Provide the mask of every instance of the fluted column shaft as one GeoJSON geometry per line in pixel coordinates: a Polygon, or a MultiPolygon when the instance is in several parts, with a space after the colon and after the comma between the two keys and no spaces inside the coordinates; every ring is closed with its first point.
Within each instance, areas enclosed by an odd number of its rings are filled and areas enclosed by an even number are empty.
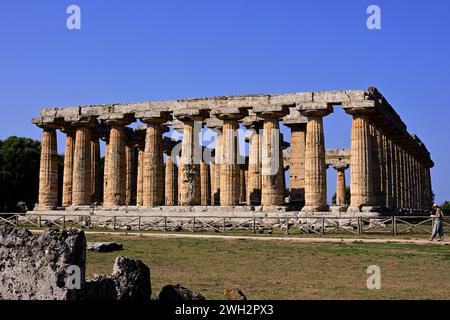
{"type": "Polygon", "coordinates": [[[323,123],[323,116],[310,115],[308,118],[306,134],[305,161],[305,207],[303,207],[302,211],[323,211],[327,210],[327,191],[325,153],[325,147],[323,123]]]}
{"type": "Polygon", "coordinates": [[[144,162],[143,185],[143,205],[149,207],[162,206],[165,202],[165,188],[164,169],[162,143],[163,130],[162,125],[163,121],[158,119],[154,119],[152,120],[145,120],[147,126],[145,143],[144,162]]]}
{"type": "Polygon", "coordinates": [[[249,158],[248,171],[247,200],[247,205],[261,205],[261,161],[260,138],[259,125],[255,125],[252,129],[252,134],[249,140],[249,158]]]}
{"type": "Polygon", "coordinates": [[[340,206],[344,206],[347,204],[346,195],[346,189],[345,172],[345,168],[341,168],[339,167],[335,169],[337,170],[336,194],[336,205],[340,206]]]}
{"type": "Polygon", "coordinates": [[[76,130],[76,134],[74,152],[73,181],[73,185],[72,202],[73,206],[85,206],[91,204],[91,138],[92,127],[85,125],[79,125],[76,130]]]}
{"type": "Polygon", "coordinates": [[[105,199],[104,204],[106,207],[119,206],[125,205],[126,199],[126,147],[125,128],[123,123],[117,122],[107,122],[111,126],[110,131],[109,142],[106,155],[107,159],[107,168],[104,173],[107,174],[107,183],[105,192],[105,199]]]}
{"type": "Polygon", "coordinates": [[[242,204],[246,203],[247,187],[246,180],[247,170],[246,165],[241,164],[239,167],[239,171],[240,177],[239,175],[240,181],[239,179],[240,187],[240,192],[239,203],[242,204]]]}
{"type": "Polygon", "coordinates": [[[53,128],[43,128],[43,131],[41,147],[40,168],[39,183],[39,193],[38,208],[43,210],[48,209],[56,209],[58,202],[58,178],[57,155],[57,143],[56,130],[53,128]]]}
{"type": "Polygon", "coordinates": [[[62,200],[62,207],[68,207],[72,205],[72,197],[73,175],[73,168],[75,136],[75,131],[70,129],[66,129],[66,141],[64,161],[63,189],[62,200]]]}
{"type": "Polygon", "coordinates": [[[134,143],[128,143],[126,146],[125,159],[126,157],[126,185],[125,190],[126,188],[125,202],[127,206],[131,206],[136,205],[137,201],[137,188],[138,152],[136,148],[134,143]]]}
{"type": "Polygon", "coordinates": [[[179,205],[184,206],[191,206],[200,205],[201,188],[200,183],[200,172],[201,150],[198,139],[201,125],[195,125],[195,121],[191,120],[183,120],[183,130],[182,153],[180,161],[179,174],[179,205]]]}
{"type": "Polygon", "coordinates": [[[237,162],[238,145],[237,142],[237,134],[238,124],[236,120],[232,120],[226,119],[223,124],[223,162],[220,166],[220,204],[223,206],[234,206],[239,204],[240,191],[239,170],[239,166],[237,162]]]}
{"type": "Polygon", "coordinates": [[[211,188],[210,181],[211,183],[210,175],[210,171],[209,164],[204,161],[202,161],[200,165],[200,174],[201,196],[201,205],[204,206],[209,206],[211,202],[211,193],[210,195],[211,188]]]}
{"type": "Polygon", "coordinates": [[[351,163],[350,167],[351,189],[351,202],[350,206],[355,209],[360,209],[364,206],[369,206],[373,205],[373,185],[370,172],[373,166],[372,163],[372,142],[370,134],[369,116],[365,114],[354,114],[353,117],[351,135],[351,163]]]}
{"type": "Polygon", "coordinates": [[[166,155],[165,176],[165,202],[166,206],[176,206],[178,203],[178,169],[176,164],[171,155],[169,151],[166,155]]]}
{"type": "Polygon", "coordinates": [[[221,132],[219,132],[216,138],[215,157],[215,161],[212,172],[211,178],[214,182],[212,184],[212,192],[211,197],[212,197],[211,201],[212,205],[220,205],[220,168],[223,158],[223,136],[221,132]]]}
{"type": "Polygon", "coordinates": [[[144,174],[144,160],[145,152],[144,145],[146,144],[140,144],[138,148],[138,158],[137,179],[137,191],[136,202],[137,206],[143,206],[143,198],[144,190],[143,192],[144,174]]]}
{"type": "Polygon", "coordinates": [[[90,142],[91,148],[91,203],[101,203],[101,191],[100,168],[100,154],[101,154],[99,138],[97,135],[92,135],[91,138],[91,144],[90,142]]]}
{"type": "Polygon", "coordinates": [[[291,129],[291,143],[290,162],[289,166],[290,170],[290,182],[289,186],[290,192],[290,201],[294,203],[298,203],[303,206],[305,202],[305,164],[306,130],[306,123],[304,124],[289,125],[291,129]]]}
{"type": "Polygon", "coordinates": [[[283,183],[280,183],[281,175],[284,169],[282,166],[282,159],[280,159],[280,151],[281,147],[280,142],[279,121],[278,118],[265,117],[263,126],[262,143],[261,176],[261,182],[262,186],[261,195],[261,204],[264,206],[279,206],[284,205],[284,190],[279,189],[283,183]]]}

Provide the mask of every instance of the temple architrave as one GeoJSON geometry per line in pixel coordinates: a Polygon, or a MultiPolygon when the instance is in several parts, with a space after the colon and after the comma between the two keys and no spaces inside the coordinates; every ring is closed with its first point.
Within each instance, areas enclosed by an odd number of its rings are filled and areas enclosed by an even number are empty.
{"type": "Polygon", "coordinates": [[[365,90],[325,91],[267,95],[262,94],[117,104],[112,104],[43,109],[33,123],[42,129],[39,199],[35,211],[137,211],[144,215],[156,208],[162,212],[180,212],[180,208],[200,208],[204,211],[242,212],[246,214],[253,211],[294,211],[309,214],[337,211],[355,215],[367,213],[381,214],[422,213],[430,210],[432,203],[432,191],[430,171],[434,164],[426,147],[417,135],[409,133],[405,124],[390,104],[376,88],[365,90]],[[352,119],[350,149],[326,150],[324,118],[333,113],[334,108],[342,108],[352,119]],[[66,134],[64,172],[57,172],[57,130],[66,134]],[[336,170],[336,200],[334,204],[327,203],[327,168],[336,170]],[[215,143],[207,145],[200,137],[208,130],[214,131],[215,143]],[[62,203],[58,203],[58,174],[63,174],[62,203]],[[105,143],[104,172],[100,172],[101,143],[105,143]],[[346,169],[349,173],[350,200],[346,194],[346,169]],[[182,135],[182,140],[168,137],[175,131],[182,135]],[[279,130],[284,125],[288,127],[290,138],[279,130]],[[139,120],[142,124],[135,128],[129,127],[139,120]],[[242,156],[242,148],[247,148],[247,156],[242,156]],[[239,128],[247,133],[239,136],[239,128]]]}

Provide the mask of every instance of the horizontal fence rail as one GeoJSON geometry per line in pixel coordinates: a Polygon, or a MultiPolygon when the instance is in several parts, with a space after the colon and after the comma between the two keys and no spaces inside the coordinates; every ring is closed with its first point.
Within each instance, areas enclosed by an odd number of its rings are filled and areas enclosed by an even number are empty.
{"type": "MultiPolygon", "coordinates": [[[[37,228],[55,228],[62,229],[71,227],[85,229],[97,229],[133,231],[143,232],[148,231],[178,232],[183,231],[194,232],[209,232],[226,233],[236,231],[258,234],[271,234],[276,233],[287,234],[314,234],[318,235],[335,234],[389,234],[394,236],[403,234],[422,233],[431,233],[434,218],[427,216],[397,216],[375,217],[349,217],[315,216],[300,217],[296,216],[270,217],[260,217],[244,216],[240,217],[194,216],[166,216],[162,215],[146,216],[117,215],[113,216],[95,215],[59,214],[37,214],[0,214],[0,224],[8,224],[16,227],[37,228]]],[[[444,230],[448,229],[450,224],[444,219],[444,230]]]]}

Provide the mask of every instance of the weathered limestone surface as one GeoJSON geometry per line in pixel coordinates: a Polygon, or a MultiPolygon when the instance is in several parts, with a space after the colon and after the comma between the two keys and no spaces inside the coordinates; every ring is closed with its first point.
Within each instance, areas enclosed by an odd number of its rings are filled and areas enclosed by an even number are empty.
{"type": "MultiPolygon", "coordinates": [[[[92,128],[87,125],[82,125],[76,128],[76,134],[74,152],[73,180],[72,203],[73,206],[87,206],[91,204],[91,179],[90,181],[91,173],[91,134],[92,128]]],[[[109,179],[107,183],[110,183],[109,179]]]]}
{"type": "Polygon", "coordinates": [[[100,204],[102,196],[101,197],[102,188],[101,190],[100,169],[100,163],[101,153],[99,140],[98,136],[94,135],[91,138],[91,193],[92,191],[91,198],[91,203],[95,203],[100,204]]]}
{"type": "Polygon", "coordinates": [[[336,205],[340,206],[344,206],[347,204],[346,195],[345,171],[348,167],[336,167],[337,173],[336,197],[336,205]]]}
{"type": "Polygon", "coordinates": [[[0,300],[112,300],[135,301],[149,301],[151,294],[150,269],[141,261],[123,257],[117,257],[114,264],[112,274],[108,276],[101,275],[86,281],[85,277],[86,257],[86,239],[83,231],[72,229],[62,231],[51,229],[47,230],[39,237],[32,235],[28,230],[20,228],[14,228],[8,225],[1,225],[0,230],[0,300]],[[72,267],[79,267],[80,274],[79,281],[79,288],[69,289],[69,284],[74,285],[72,267]]]}
{"type": "Polygon", "coordinates": [[[108,194],[107,199],[104,204],[107,207],[111,207],[125,205],[126,195],[126,144],[124,123],[114,122],[111,127],[107,157],[108,173],[107,184],[105,193],[108,194]]]}
{"type": "Polygon", "coordinates": [[[165,200],[165,191],[164,189],[165,185],[162,146],[162,136],[163,132],[162,124],[164,120],[158,119],[152,119],[154,120],[147,119],[147,129],[145,143],[144,163],[143,184],[143,205],[149,207],[159,206],[164,204],[165,200]]]}
{"type": "Polygon", "coordinates": [[[327,211],[326,173],[325,146],[323,124],[323,116],[325,116],[332,112],[332,108],[327,105],[319,105],[312,111],[308,110],[308,105],[303,107],[301,111],[304,116],[308,116],[308,120],[306,134],[305,167],[305,205],[302,210],[303,212],[318,211],[327,211]]]}
{"type": "Polygon", "coordinates": [[[290,191],[290,201],[299,203],[299,205],[303,205],[305,201],[305,161],[306,139],[306,123],[299,123],[297,124],[287,124],[291,129],[291,153],[289,167],[290,165],[290,183],[289,187],[290,191]]]}
{"type": "Polygon", "coordinates": [[[363,206],[369,206],[373,205],[373,179],[371,179],[370,171],[372,167],[372,142],[370,134],[370,125],[368,115],[364,114],[355,114],[353,117],[351,135],[351,164],[350,168],[351,186],[352,194],[350,207],[354,210],[361,210],[363,206]]]}
{"type": "Polygon", "coordinates": [[[166,156],[165,175],[165,202],[166,206],[174,206],[178,204],[178,169],[176,163],[173,161],[172,156],[169,151],[166,156]]]}
{"type": "Polygon", "coordinates": [[[205,297],[199,293],[190,290],[186,288],[179,284],[174,285],[168,285],[162,288],[162,289],[158,296],[158,300],[162,302],[168,302],[189,301],[200,301],[205,300],[205,297]]]}
{"type": "Polygon", "coordinates": [[[247,205],[261,205],[261,174],[260,170],[261,166],[261,147],[260,134],[261,124],[258,122],[254,122],[247,126],[247,128],[252,131],[249,137],[249,160],[247,174],[248,175],[247,182],[247,200],[246,198],[247,205]]]}
{"type": "Polygon", "coordinates": [[[72,205],[72,196],[73,174],[73,164],[75,136],[75,131],[67,128],[66,133],[66,142],[64,162],[63,190],[62,200],[62,204],[65,208],[72,205]]]}
{"type": "Polygon", "coordinates": [[[201,204],[202,206],[206,206],[210,205],[211,197],[210,193],[211,189],[210,180],[211,182],[210,175],[210,169],[208,164],[204,161],[202,161],[200,165],[200,175],[201,179],[200,183],[201,187],[201,204]]]}
{"type": "Polygon", "coordinates": [[[289,111],[289,107],[282,105],[270,107],[266,106],[255,108],[254,111],[258,116],[264,119],[263,125],[261,160],[261,205],[270,207],[284,205],[284,185],[283,181],[284,177],[284,171],[283,158],[281,148],[281,139],[279,127],[279,119],[285,116],[289,111]]]}
{"type": "Polygon", "coordinates": [[[72,230],[61,231],[53,230],[47,230],[39,237],[33,236],[27,229],[18,229],[5,225],[1,225],[0,232],[0,300],[75,300],[83,298],[80,290],[69,290],[66,285],[66,280],[70,274],[67,269],[69,265],[75,265],[79,267],[82,273],[80,278],[84,279],[84,274],[86,259],[86,240],[83,232],[72,230]]]}

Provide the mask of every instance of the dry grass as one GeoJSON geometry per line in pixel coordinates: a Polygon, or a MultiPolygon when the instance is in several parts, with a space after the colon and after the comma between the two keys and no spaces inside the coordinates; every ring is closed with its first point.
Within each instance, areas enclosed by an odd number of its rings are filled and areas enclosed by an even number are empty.
{"type": "Polygon", "coordinates": [[[207,299],[223,299],[223,291],[225,287],[240,287],[250,299],[450,299],[450,246],[395,244],[365,244],[361,243],[343,244],[324,244],[269,241],[176,238],[160,239],[132,236],[105,235],[87,235],[89,241],[116,241],[124,244],[124,251],[104,254],[88,252],[87,276],[97,273],[110,273],[114,259],[118,255],[124,255],[143,260],[151,268],[153,293],[157,294],[163,285],[171,283],[179,283],[205,295],[207,299]],[[382,290],[367,290],[366,285],[367,276],[366,267],[374,264],[380,266],[382,274],[382,290]]]}

